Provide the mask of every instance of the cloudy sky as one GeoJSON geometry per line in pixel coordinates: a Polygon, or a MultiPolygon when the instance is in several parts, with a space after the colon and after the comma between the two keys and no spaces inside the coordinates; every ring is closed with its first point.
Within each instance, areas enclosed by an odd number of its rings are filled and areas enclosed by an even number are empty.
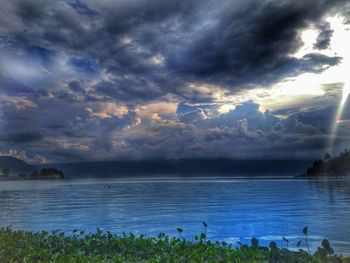
{"type": "Polygon", "coordinates": [[[350,1],[330,0],[150,0],[0,0],[0,155],[13,155],[33,163],[48,162],[66,162],[96,160],[180,158],[202,157],[257,158],[307,158],[321,155],[327,151],[336,152],[350,146],[350,104],[346,101],[350,88],[350,1]]]}

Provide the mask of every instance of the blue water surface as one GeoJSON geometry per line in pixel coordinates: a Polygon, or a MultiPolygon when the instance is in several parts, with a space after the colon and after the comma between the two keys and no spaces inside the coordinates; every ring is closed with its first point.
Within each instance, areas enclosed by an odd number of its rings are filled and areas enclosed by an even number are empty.
{"type": "MultiPolygon", "coordinates": [[[[283,236],[290,240],[289,248],[295,247],[298,240],[303,239],[302,228],[307,225],[309,229],[310,248],[314,251],[323,238],[328,238],[337,253],[350,255],[350,179],[345,178],[314,180],[297,179],[245,178],[222,178],[210,179],[194,178],[100,179],[84,179],[53,181],[0,181],[0,226],[12,225],[13,229],[36,230],[34,231],[60,229],[69,234],[76,228],[90,232],[95,231],[97,227],[119,234],[123,233],[146,234],[154,237],[162,231],[170,235],[178,235],[176,227],[184,228],[183,236],[192,241],[193,236],[203,231],[202,220],[208,224],[207,234],[209,239],[229,242],[234,244],[238,241],[247,244],[252,237],[257,237],[264,246],[274,239],[280,245],[286,245],[282,240],[283,236]]],[[[304,240],[300,246],[305,247],[304,240]]]]}

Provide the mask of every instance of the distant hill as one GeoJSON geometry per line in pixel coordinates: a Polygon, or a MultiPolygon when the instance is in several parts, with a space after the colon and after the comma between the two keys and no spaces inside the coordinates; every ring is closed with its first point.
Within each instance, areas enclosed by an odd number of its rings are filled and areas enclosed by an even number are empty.
{"type": "MultiPolygon", "coordinates": [[[[67,178],[82,178],[86,177],[103,178],[125,177],[172,176],[203,176],[207,177],[214,176],[293,176],[301,173],[310,162],[310,160],[245,160],[223,159],[175,159],[171,160],[154,160],[132,161],[112,161],[90,162],[74,163],[54,164],[55,167],[62,170],[67,178]]],[[[51,165],[45,165],[38,165],[39,168],[45,168],[51,165]]]]}
{"type": "Polygon", "coordinates": [[[21,160],[10,156],[0,156],[0,176],[3,176],[7,174],[8,176],[12,176],[29,175],[37,171],[37,167],[28,164],[21,160]]]}
{"type": "Polygon", "coordinates": [[[314,161],[312,167],[309,167],[306,171],[305,175],[310,176],[337,176],[350,175],[350,152],[346,148],[345,151],[338,156],[331,158],[330,154],[327,153],[322,160],[318,160],[314,161]]]}

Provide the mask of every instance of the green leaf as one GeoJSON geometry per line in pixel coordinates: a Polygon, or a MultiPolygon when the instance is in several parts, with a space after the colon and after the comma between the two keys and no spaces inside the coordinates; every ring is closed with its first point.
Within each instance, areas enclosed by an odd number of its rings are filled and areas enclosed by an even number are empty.
{"type": "Polygon", "coordinates": [[[301,245],[302,241],[303,240],[299,240],[297,243],[297,247],[299,247],[301,245]]]}
{"type": "Polygon", "coordinates": [[[251,244],[253,248],[257,248],[259,245],[259,243],[258,238],[257,240],[254,236],[251,240],[251,244]]]}
{"type": "Polygon", "coordinates": [[[276,250],[278,248],[276,242],[272,241],[273,242],[270,242],[269,246],[271,250],[276,250]]]}
{"type": "Polygon", "coordinates": [[[326,249],[329,249],[330,248],[330,244],[328,240],[326,239],[325,238],[322,242],[322,247],[326,249]]]}
{"type": "Polygon", "coordinates": [[[303,229],[303,234],[306,235],[308,234],[308,228],[306,225],[303,229]]]}

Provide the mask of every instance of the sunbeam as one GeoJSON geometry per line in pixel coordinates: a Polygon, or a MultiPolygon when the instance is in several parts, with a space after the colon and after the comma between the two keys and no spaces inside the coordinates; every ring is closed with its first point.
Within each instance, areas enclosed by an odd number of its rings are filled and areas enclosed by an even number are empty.
{"type": "Polygon", "coordinates": [[[343,120],[341,119],[344,111],[345,105],[350,93],[350,87],[349,83],[345,83],[343,87],[342,93],[342,97],[340,102],[336,113],[331,131],[331,133],[329,147],[333,152],[334,150],[334,145],[338,130],[339,123],[343,120]]]}

